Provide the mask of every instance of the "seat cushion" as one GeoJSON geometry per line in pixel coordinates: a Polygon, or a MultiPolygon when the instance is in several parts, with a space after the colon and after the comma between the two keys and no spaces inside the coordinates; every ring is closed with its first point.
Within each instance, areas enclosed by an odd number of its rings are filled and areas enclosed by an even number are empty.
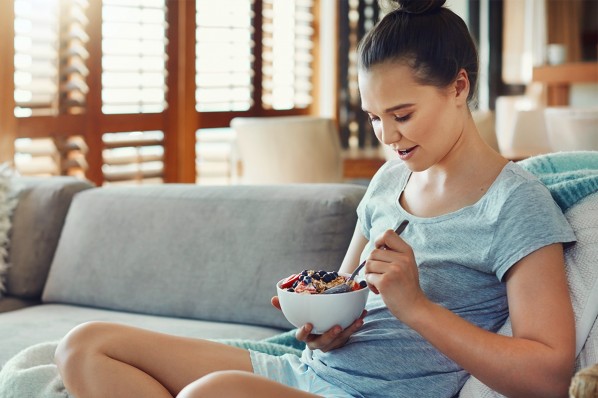
{"type": "Polygon", "coordinates": [[[59,340],[63,337],[74,327],[82,323],[90,321],[99,321],[116,322],[159,332],[188,337],[214,339],[253,339],[258,340],[277,335],[284,330],[279,329],[256,326],[170,318],[82,307],[78,306],[54,304],[45,304],[0,314],[0,342],[0,368],[8,360],[22,350],[35,344],[59,340]]]}

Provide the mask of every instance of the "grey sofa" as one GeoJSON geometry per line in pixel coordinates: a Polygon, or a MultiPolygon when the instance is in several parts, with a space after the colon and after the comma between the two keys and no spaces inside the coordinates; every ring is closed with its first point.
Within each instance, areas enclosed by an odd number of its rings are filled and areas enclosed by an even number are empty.
{"type": "Polygon", "coordinates": [[[9,260],[11,264],[6,280],[7,290],[0,302],[0,366],[22,349],[37,343],[56,340],[77,324],[91,320],[110,320],[180,335],[210,338],[262,339],[289,330],[291,326],[277,309],[271,306],[270,299],[275,293],[275,282],[293,272],[306,268],[337,269],[350,240],[356,220],[355,209],[365,190],[362,186],[345,184],[290,185],[285,187],[265,186],[203,187],[191,185],[167,185],[147,187],[111,187],[95,188],[85,182],[66,177],[47,179],[19,179],[19,200],[13,215],[9,260]]]}
{"type": "MultiPolygon", "coordinates": [[[[115,321],[183,336],[258,340],[279,335],[292,327],[271,304],[275,281],[304,268],[337,269],[348,245],[356,222],[356,207],[365,192],[364,186],[345,184],[299,184],[295,185],[203,187],[192,185],[166,185],[146,187],[94,187],[84,181],[63,177],[46,179],[21,179],[17,181],[18,204],[13,214],[9,258],[11,265],[6,279],[7,289],[0,301],[0,369],[12,357],[26,348],[40,343],[57,341],[76,325],[89,320],[115,321]]],[[[578,243],[566,251],[567,274],[576,317],[577,333],[577,371],[598,362],[598,168],[592,166],[589,185],[585,171],[580,181],[572,186],[585,198],[568,207],[565,213],[578,238],[578,243]]],[[[472,376],[459,394],[461,398],[500,397],[472,376]]],[[[31,386],[29,368],[21,368],[19,388],[31,386]]],[[[2,398],[2,383],[21,365],[10,362],[14,365],[9,374],[0,370],[0,394],[2,398]]],[[[546,180],[553,194],[563,193],[564,180],[554,184],[546,180]]],[[[9,382],[4,388],[12,393],[10,398],[40,395],[16,392],[9,382]]],[[[498,333],[511,335],[508,321],[498,333]]],[[[48,351],[43,363],[51,363],[53,351],[48,351]]],[[[598,162],[598,154],[592,153],[591,159],[598,162]]]]}

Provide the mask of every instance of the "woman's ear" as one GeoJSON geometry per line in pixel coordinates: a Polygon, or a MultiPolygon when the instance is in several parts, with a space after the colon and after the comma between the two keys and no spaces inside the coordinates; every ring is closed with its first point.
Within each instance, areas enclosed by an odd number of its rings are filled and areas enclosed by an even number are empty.
{"type": "Polygon", "coordinates": [[[455,98],[461,102],[467,104],[467,100],[469,93],[470,87],[469,80],[467,72],[463,69],[461,69],[458,74],[454,82],[455,94],[455,98]]]}

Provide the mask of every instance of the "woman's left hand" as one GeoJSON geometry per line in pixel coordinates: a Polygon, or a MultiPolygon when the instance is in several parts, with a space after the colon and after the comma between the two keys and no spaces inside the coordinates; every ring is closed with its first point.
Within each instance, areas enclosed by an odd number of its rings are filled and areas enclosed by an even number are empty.
{"type": "Polygon", "coordinates": [[[428,301],[419,284],[419,274],[412,248],[399,236],[392,230],[388,230],[374,241],[377,248],[373,250],[367,260],[365,268],[366,280],[371,290],[375,293],[381,295],[384,302],[390,311],[399,319],[408,324],[409,315],[417,313],[418,306],[428,301]]]}

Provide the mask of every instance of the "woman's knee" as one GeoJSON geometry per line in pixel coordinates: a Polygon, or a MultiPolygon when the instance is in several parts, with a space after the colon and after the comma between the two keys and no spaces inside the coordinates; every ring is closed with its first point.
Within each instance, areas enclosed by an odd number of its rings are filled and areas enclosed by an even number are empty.
{"type": "Polygon", "coordinates": [[[243,371],[232,371],[219,371],[211,373],[195,381],[184,388],[177,396],[177,398],[219,398],[226,396],[245,397],[244,393],[247,392],[247,378],[253,375],[243,371]]]}
{"type": "Polygon", "coordinates": [[[70,331],[58,344],[55,355],[55,362],[64,378],[77,378],[76,372],[82,368],[82,364],[94,355],[101,354],[102,346],[105,341],[110,338],[110,332],[116,325],[104,322],[88,322],[77,326],[70,331]]]}

